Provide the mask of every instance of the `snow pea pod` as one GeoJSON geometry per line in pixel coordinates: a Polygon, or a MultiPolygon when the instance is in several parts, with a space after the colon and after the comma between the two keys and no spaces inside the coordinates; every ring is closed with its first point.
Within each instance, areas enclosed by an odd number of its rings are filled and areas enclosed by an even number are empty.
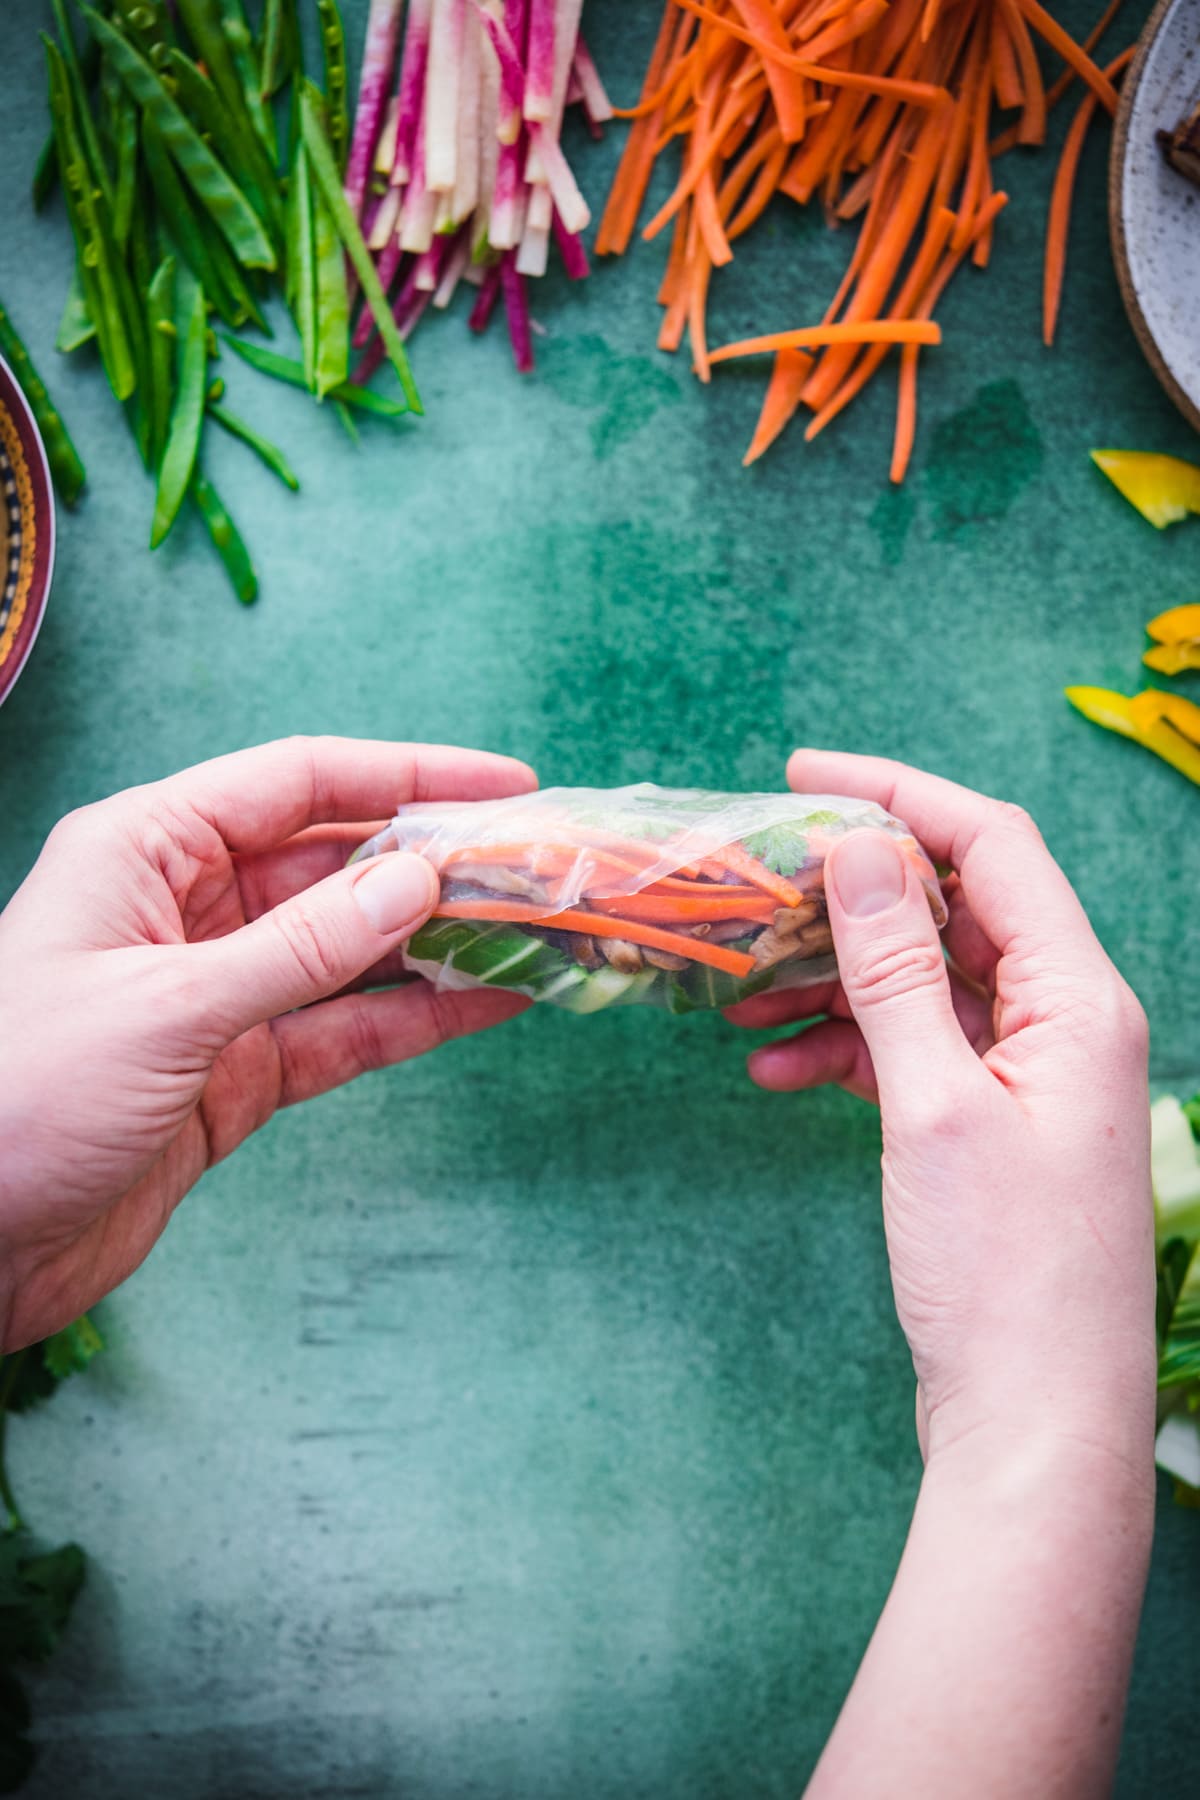
{"type": "Polygon", "coordinates": [[[88,309],[86,296],[78,260],[73,269],[67,297],[55,341],[55,349],[62,354],[69,354],[96,338],[96,327],[88,309]]]}
{"type": "Polygon", "coordinates": [[[204,413],[207,354],[206,345],[207,326],[204,289],[195,283],[179,358],[176,394],[160,468],[150,542],[151,550],[160,545],[171,529],[192,480],[204,413]]]}
{"type": "Polygon", "coordinates": [[[239,324],[249,319],[268,336],[273,335],[271,328],[260,309],[249,282],[221,237],[204,214],[196,216],[196,225],[203,240],[221,292],[227,297],[229,310],[235,315],[235,322],[239,324]]]}
{"type": "Polygon", "coordinates": [[[71,90],[62,53],[54,40],[43,34],[48,74],[50,108],[56,137],[58,162],[89,310],[96,327],[101,358],[113,393],[122,403],[133,394],[136,384],[136,375],[108,239],[101,220],[102,197],[94,187],[76,128],[71,90]]]}
{"type": "Polygon", "coordinates": [[[56,489],[66,505],[73,508],[86,482],[86,472],[65,425],[8,314],[0,304],[0,352],[11,367],[35,417],[43,442],[56,489]]]}
{"type": "MultiPolygon", "coordinates": [[[[293,386],[306,388],[308,384],[302,363],[265,348],[222,333],[223,340],[233,351],[253,368],[293,386]]],[[[329,397],[346,406],[391,419],[403,418],[410,409],[400,403],[348,381],[330,393],[329,397]]]]}
{"type": "Polygon", "coordinates": [[[176,334],[174,322],[175,259],[168,255],[158,267],[150,283],[147,298],[147,308],[151,386],[152,456],[156,466],[163,456],[168,438],[172,399],[172,369],[176,334]]]}
{"type": "Polygon", "coordinates": [[[344,383],[349,376],[349,308],[344,257],[336,225],[322,193],[318,190],[313,197],[313,246],[315,270],[316,352],[315,390],[318,400],[344,383]]]}
{"type": "Polygon", "coordinates": [[[176,82],[176,94],[179,102],[238,183],[277,244],[281,248],[284,209],[280,199],[277,177],[252,131],[223,102],[219,92],[191,58],[176,48],[169,53],[164,72],[176,82]]]}
{"type": "Polygon", "coordinates": [[[243,266],[270,269],[277,267],[275,254],[265,230],[249,201],[210,150],[152,68],[124,38],[92,8],[81,4],[81,11],[130,94],[148,117],[153,117],[171,157],[243,266]]]}
{"type": "Polygon", "coordinates": [[[399,379],[410,409],[419,414],[423,409],[403,344],[372,258],[364,242],[357,222],[344,196],[336,165],[323,130],[320,117],[321,97],[308,81],[300,85],[300,115],[303,138],[316,182],[328,206],[361,285],[390,361],[399,379]]]}
{"type": "Polygon", "coordinates": [[[281,450],[239,417],[210,397],[207,408],[208,415],[228,433],[241,441],[254,451],[268,468],[292,491],[299,491],[300,483],[281,450]]]}
{"type": "Polygon", "coordinates": [[[317,339],[316,328],[316,286],[314,262],[314,236],[312,198],[308,162],[302,141],[296,141],[288,194],[287,269],[287,296],[301,339],[306,385],[315,392],[317,339]]]}
{"type": "Polygon", "coordinates": [[[245,545],[232,519],[213,486],[198,469],[191,482],[191,493],[212,541],[222,560],[238,598],[244,604],[252,604],[258,591],[257,577],[245,545]]]}
{"type": "Polygon", "coordinates": [[[350,135],[348,106],[348,77],[345,35],[337,0],[316,0],[324,63],[327,124],[329,141],[340,174],[344,175],[350,135]]]}

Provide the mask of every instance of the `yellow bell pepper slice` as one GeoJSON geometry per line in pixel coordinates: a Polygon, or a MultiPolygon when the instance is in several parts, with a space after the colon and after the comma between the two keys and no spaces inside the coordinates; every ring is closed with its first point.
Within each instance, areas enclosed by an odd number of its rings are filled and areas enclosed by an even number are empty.
{"type": "Polygon", "coordinates": [[[1076,686],[1065,689],[1065,696],[1073,706],[1091,721],[1105,728],[1136,740],[1140,738],[1140,731],[1132,716],[1131,701],[1124,695],[1097,687],[1076,686]]]}
{"type": "Polygon", "coordinates": [[[1196,784],[1200,786],[1200,708],[1179,696],[1156,690],[1149,690],[1131,699],[1113,691],[1089,687],[1075,687],[1065,690],[1068,701],[1091,721],[1136,741],[1169,763],[1196,784]]]}
{"type": "Polygon", "coordinates": [[[1146,628],[1148,634],[1155,642],[1154,647],[1144,653],[1143,660],[1147,666],[1163,674],[1176,675],[1187,669],[1200,667],[1200,605],[1190,604],[1170,609],[1150,621],[1146,628]]]}
{"type": "Polygon", "coordinates": [[[1178,695],[1159,689],[1150,689],[1139,694],[1130,701],[1130,715],[1139,733],[1144,734],[1160,722],[1164,720],[1192,742],[1200,746],[1200,706],[1178,695]]]}
{"type": "Polygon", "coordinates": [[[1200,512],[1200,468],[1179,458],[1150,452],[1107,450],[1092,450],[1091,459],[1146,519],[1159,530],[1182,520],[1190,513],[1200,512]]]}

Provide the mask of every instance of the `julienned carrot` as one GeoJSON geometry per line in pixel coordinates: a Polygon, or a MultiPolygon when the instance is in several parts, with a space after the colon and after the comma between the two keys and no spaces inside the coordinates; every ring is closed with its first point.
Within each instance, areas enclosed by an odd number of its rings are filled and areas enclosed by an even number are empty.
{"type": "Polygon", "coordinates": [[[739,845],[729,845],[705,857],[705,863],[719,870],[731,872],[776,899],[784,907],[798,906],[803,898],[801,891],[786,877],[774,871],[739,845]]]}
{"type": "Polygon", "coordinates": [[[753,956],[653,925],[576,908],[547,913],[534,906],[495,900],[440,903],[434,916],[443,918],[522,923],[550,929],[617,938],[673,953],[741,978],[748,976],[756,967],[753,956]]]}
{"type": "MultiPolygon", "coordinates": [[[[1088,93],[1081,102],[1071,123],[1063,147],[1053,187],[1047,222],[1043,287],[1043,338],[1047,347],[1053,344],[1061,298],[1073,189],[1085,137],[1098,102],[1095,93],[1088,93]]],[[[1110,79],[1121,73],[1134,56],[1136,46],[1130,46],[1107,66],[1104,73],[1110,79]]]]}
{"type": "Polygon", "coordinates": [[[941,340],[940,328],[931,322],[910,320],[876,319],[801,328],[774,333],[725,345],[709,354],[710,363],[720,363],[737,357],[787,350],[809,349],[826,346],[856,346],[864,344],[938,344],[941,340]]]}
{"type": "MultiPolygon", "coordinates": [[[[994,158],[1011,143],[1044,141],[1048,110],[1072,79],[1083,79],[1095,104],[1114,108],[1113,68],[1099,69],[1090,55],[1120,1],[1112,0],[1083,45],[1076,43],[1036,0],[669,0],[597,248],[620,253],[630,241],[656,158],[682,145],[682,168],[673,190],[644,231],[650,237],[672,223],[671,249],[659,297],[665,312],[658,343],[674,350],[688,333],[695,373],[707,381],[711,366],[738,356],[775,351],[771,379],[746,460],[751,462],[773,442],[802,403],[815,414],[807,435],[816,434],[865,387],[893,344],[900,348],[900,387],[892,477],[908,465],[915,418],[916,369],[933,308],[925,303],[969,255],[979,267],[988,264],[1001,198],[995,193],[994,158]],[[831,219],[861,219],[845,276],[820,326],[803,326],[707,350],[706,313],[713,271],[733,260],[733,247],[779,194],[803,205],[818,198],[831,219]],[[1047,90],[1034,40],[1041,39],[1067,66],[1047,90]],[[995,112],[1019,112],[1017,122],[996,135],[995,112]],[[953,219],[948,239],[938,243],[948,213],[953,219]]],[[[1071,186],[1090,106],[1064,151],[1047,239],[1046,304],[1057,308],[1071,186]]]]}
{"type": "Polygon", "coordinates": [[[722,895],[718,884],[711,884],[708,894],[694,897],[649,895],[644,892],[608,897],[588,896],[589,909],[654,924],[678,925],[719,922],[742,918],[762,923],[771,921],[779,903],[769,895],[757,890],[753,898],[729,899],[722,895]]]}

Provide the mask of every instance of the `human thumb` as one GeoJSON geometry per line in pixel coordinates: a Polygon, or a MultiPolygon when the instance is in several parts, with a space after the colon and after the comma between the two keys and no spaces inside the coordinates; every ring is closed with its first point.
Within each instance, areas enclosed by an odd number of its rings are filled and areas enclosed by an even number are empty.
{"type": "Polygon", "coordinates": [[[430,863],[416,854],[390,852],[340,872],[295,895],[251,923],[226,936],[187,948],[188,960],[206,962],[204,1007],[232,1037],[261,1022],[335,993],[373,965],[420,926],[431,915],[439,895],[439,877],[430,863]]]}
{"type": "Polygon", "coordinates": [[[832,849],[826,865],[826,896],[843,991],[869,1049],[884,1111],[944,1080],[948,1065],[971,1054],[954,1013],[945,959],[927,896],[914,861],[884,832],[867,829],[851,833],[832,849]]]}

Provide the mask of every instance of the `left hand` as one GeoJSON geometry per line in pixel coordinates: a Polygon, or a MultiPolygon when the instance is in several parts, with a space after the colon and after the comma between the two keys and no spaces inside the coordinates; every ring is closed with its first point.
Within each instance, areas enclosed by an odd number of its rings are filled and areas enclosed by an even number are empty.
{"type": "Polygon", "coordinates": [[[347,857],[405,800],[490,798],[529,791],[536,779],[520,762],[472,751],[330,739],[289,740],[224,757],[83,809],[62,821],[0,920],[0,1349],[17,1349],[63,1327],[137,1268],[199,1176],[283,1107],[516,1014],[526,1002],[502,993],[440,993],[421,980],[387,992],[338,994],[365,976],[396,979],[396,949],[434,910],[438,876],[420,857],[392,854],[346,869],[347,857]]]}

